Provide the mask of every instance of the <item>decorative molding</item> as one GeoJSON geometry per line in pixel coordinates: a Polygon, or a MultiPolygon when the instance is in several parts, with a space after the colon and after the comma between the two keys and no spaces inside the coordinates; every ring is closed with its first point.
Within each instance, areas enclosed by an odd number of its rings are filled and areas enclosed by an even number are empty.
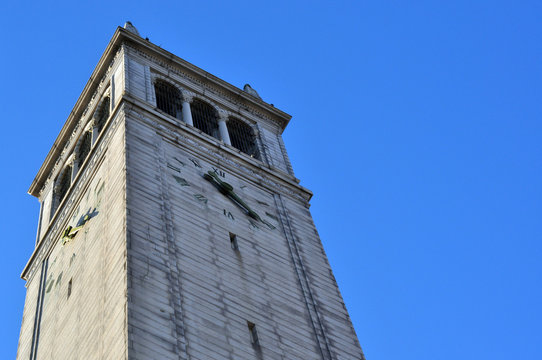
{"type": "Polygon", "coordinates": [[[92,132],[97,126],[97,122],[95,118],[96,117],[92,117],[88,122],[86,127],[85,130],[85,131],[89,131],[92,132]]]}
{"type": "Polygon", "coordinates": [[[183,88],[182,93],[183,102],[186,102],[191,103],[194,98],[196,94],[192,92],[185,89],[184,90],[183,88]]]}
{"type": "Polygon", "coordinates": [[[219,119],[220,120],[225,120],[223,121],[227,122],[230,115],[230,112],[220,108],[218,108],[217,111],[219,119]]]}
{"type": "MultiPolygon", "coordinates": [[[[133,52],[138,55],[167,70],[167,71],[190,81],[194,84],[203,88],[204,92],[207,91],[228,101],[240,110],[244,110],[260,118],[271,122],[281,129],[282,126],[279,121],[273,119],[246,102],[240,102],[237,94],[233,95],[228,91],[224,91],[206,81],[202,81],[202,76],[194,76],[190,73],[178,67],[173,65],[171,61],[166,61],[161,58],[149,54],[133,47],[129,45],[125,45],[128,52],[133,52]]],[[[207,94],[201,94],[207,96],[207,94]]]]}
{"type": "Polygon", "coordinates": [[[93,129],[95,125],[95,121],[94,117],[88,121],[82,133],[79,137],[80,140],[83,135],[84,137],[84,133],[88,132],[92,132],[93,129]]]}
{"type": "Polygon", "coordinates": [[[63,167],[64,170],[67,166],[73,165],[74,161],[75,163],[75,159],[76,155],[75,152],[72,152],[67,158],[63,167]]]}
{"type": "Polygon", "coordinates": [[[150,73],[151,79],[151,83],[154,87],[154,83],[158,80],[161,80],[174,87],[178,90],[181,95],[183,95],[185,90],[185,89],[175,82],[170,78],[161,74],[160,73],[151,71],[150,73]]]}
{"type": "Polygon", "coordinates": [[[242,122],[251,127],[251,128],[253,132],[254,136],[258,136],[260,131],[258,127],[256,125],[258,124],[254,120],[248,119],[238,114],[235,114],[231,112],[228,112],[228,118],[234,118],[242,122]]]}

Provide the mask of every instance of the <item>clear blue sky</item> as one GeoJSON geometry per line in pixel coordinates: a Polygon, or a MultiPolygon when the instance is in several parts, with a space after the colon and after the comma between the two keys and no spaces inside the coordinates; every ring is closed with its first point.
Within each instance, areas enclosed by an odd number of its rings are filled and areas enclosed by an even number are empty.
{"type": "Polygon", "coordinates": [[[542,359],[542,145],[542,3],[538,1],[275,1],[266,4],[250,1],[100,2],[84,5],[71,1],[54,7],[37,1],[3,2],[0,18],[2,38],[0,104],[3,132],[0,152],[2,204],[0,216],[3,285],[1,298],[0,359],[15,358],[25,293],[24,282],[18,277],[33,249],[38,213],[38,201],[25,193],[117,26],[130,19],[144,37],[240,88],[248,82],[269,102],[294,116],[283,136],[297,176],[314,194],[311,210],[362,346],[369,360],[410,359],[542,359]]]}

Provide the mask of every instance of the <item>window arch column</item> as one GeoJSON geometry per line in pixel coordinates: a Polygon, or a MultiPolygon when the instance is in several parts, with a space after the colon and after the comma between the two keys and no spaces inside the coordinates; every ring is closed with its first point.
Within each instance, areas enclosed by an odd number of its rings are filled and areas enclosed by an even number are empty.
{"type": "Polygon", "coordinates": [[[226,122],[228,118],[228,114],[224,111],[219,111],[219,116],[218,123],[220,138],[225,144],[231,145],[230,137],[229,134],[226,122]]]}
{"type": "Polygon", "coordinates": [[[111,105],[110,96],[107,92],[103,99],[99,104],[90,121],[87,129],[91,129],[92,133],[91,146],[94,145],[100,133],[103,129],[107,121],[110,116],[111,110],[111,105]]]}
{"type": "Polygon", "coordinates": [[[72,183],[76,173],[73,168],[73,160],[74,158],[73,153],[67,160],[65,165],[55,180],[53,184],[52,199],[51,203],[50,220],[54,216],[60,204],[64,199],[72,183]]]}
{"type": "Polygon", "coordinates": [[[74,153],[72,153],[67,160],[66,163],[68,167],[71,167],[70,182],[70,184],[73,183],[78,171],[78,165],[76,161],[76,154],[74,153]]]}
{"type": "Polygon", "coordinates": [[[75,172],[77,173],[88,156],[95,140],[93,137],[98,135],[94,130],[94,121],[90,121],[84,129],[75,147],[74,152],[75,157],[74,166],[75,172]]]}
{"type": "Polygon", "coordinates": [[[91,140],[92,147],[94,145],[98,137],[100,130],[98,126],[97,122],[95,118],[93,118],[89,123],[90,130],[92,135],[91,140]]]}
{"type": "Polygon", "coordinates": [[[182,101],[182,121],[191,126],[194,126],[192,116],[190,105],[190,103],[193,97],[193,94],[188,92],[183,92],[182,95],[183,100],[182,101]]]}

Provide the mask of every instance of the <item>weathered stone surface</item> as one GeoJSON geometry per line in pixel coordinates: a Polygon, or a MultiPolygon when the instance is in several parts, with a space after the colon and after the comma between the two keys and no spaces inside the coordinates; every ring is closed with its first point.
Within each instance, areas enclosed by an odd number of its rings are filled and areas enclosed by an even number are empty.
{"type": "Polygon", "coordinates": [[[97,82],[89,82],[80,101],[65,126],[57,142],[61,152],[51,151],[30,190],[43,202],[42,220],[37,247],[23,273],[28,288],[17,358],[68,359],[362,359],[363,355],[308,209],[311,193],[297,184],[280,134],[289,119],[288,115],[128,32],[119,28],[95,71],[97,82]],[[251,124],[256,131],[261,160],[257,160],[156,109],[153,81],[158,78],[171,82],[182,92],[185,101],[195,98],[205,99],[225,115],[232,114],[251,124]],[[53,182],[72,156],[79,135],[92,119],[93,111],[103,96],[111,96],[111,115],[103,131],[95,136],[89,156],[82,164],[56,214],[51,214],[53,182]],[[68,225],[76,226],[84,214],[94,214],[72,239],[61,238],[68,225]],[[227,196],[218,189],[221,182],[227,182],[234,190],[227,196]],[[253,343],[248,323],[254,324],[259,342],[253,343]],[[238,250],[231,249],[230,234],[236,234],[238,250]],[[209,170],[217,175],[214,183],[203,177],[209,170]],[[247,208],[259,215],[249,216],[247,208]]]}

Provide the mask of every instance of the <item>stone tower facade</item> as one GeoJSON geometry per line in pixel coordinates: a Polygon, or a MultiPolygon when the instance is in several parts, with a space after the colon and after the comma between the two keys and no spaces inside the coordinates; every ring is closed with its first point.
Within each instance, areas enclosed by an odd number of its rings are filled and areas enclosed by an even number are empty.
{"type": "Polygon", "coordinates": [[[310,191],[300,186],[294,175],[281,135],[291,116],[261,100],[257,92],[247,85],[241,90],[191,64],[140,37],[136,29],[129,23],[116,31],[28,191],[42,203],[35,250],[22,273],[27,289],[17,359],[363,359],[363,354],[309,212],[310,191]]]}

